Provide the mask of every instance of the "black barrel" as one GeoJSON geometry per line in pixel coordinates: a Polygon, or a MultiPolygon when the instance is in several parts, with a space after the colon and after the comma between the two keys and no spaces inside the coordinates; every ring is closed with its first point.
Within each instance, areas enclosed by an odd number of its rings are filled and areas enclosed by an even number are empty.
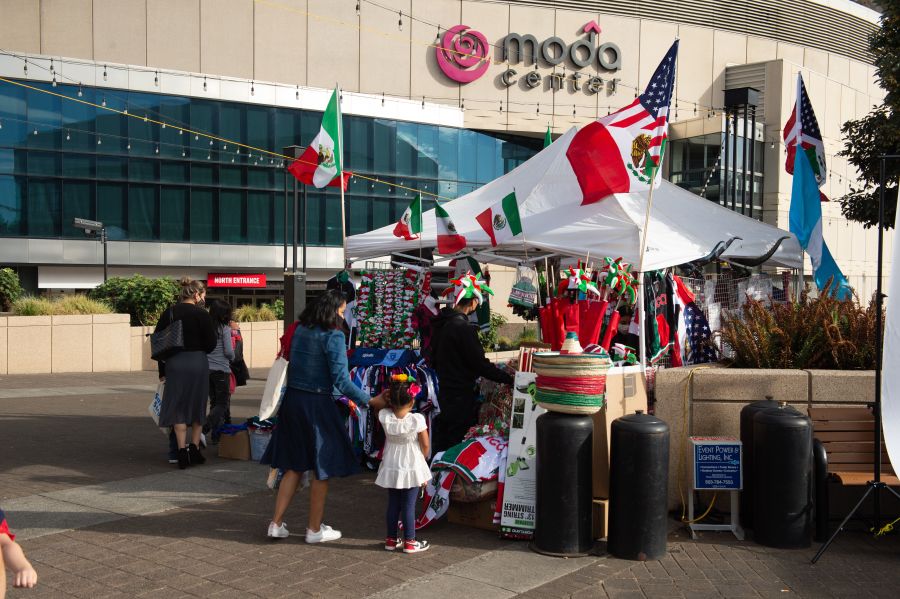
{"type": "Polygon", "coordinates": [[[779,548],[805,548],[811,545],[812,505],[812,427],[810,419],[785,403],[776,408],[757,413],[754,417],[754,436],[753,459],[754,463],[753,484],[754,539],[758,544],[779,548]]]}
{"type": "Polygon", "coordinates": [[[743,407],[740,413],[740,439],[742,443],[743,473],[743,486],[740,496],[740,525],[746,529],[753,529],[753,448],[754,444],[753,429],[753,418],[759,412],[779,407],[778,402],[774,401],[770,395],[764,400],[753,402],[743,407]]]}
{"type": "Polygon", "coordinates": [[[549,412],[540,416],[536,422],[536,525],[532,547],[536,552],[557,556],[575,556],[587,554],[592,548],[592,447],[593,419],[589,416],[572,415],[553,412],[549,412]]]}
{"type": "Polygon", "coordinates": [[[667,526],[667,499],[669,448],[669,426],[662,420],[639,412],[616,419],[611,425],[610,507],[608,537],[608,550],[613,556],[624,559],[645,561],[662,558],[666,554],[667,526]]]}

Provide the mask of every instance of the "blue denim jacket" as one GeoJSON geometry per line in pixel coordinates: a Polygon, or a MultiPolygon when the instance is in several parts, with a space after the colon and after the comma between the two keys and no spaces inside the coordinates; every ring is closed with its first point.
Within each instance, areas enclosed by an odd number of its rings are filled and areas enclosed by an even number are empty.
{"type": "Polygon", "coordinates": [[[317,327],[311,328],[297,326],[291,344],[287,380],[287,387],[315,393],[332,394],[334,388],[338,389],[336,393],[345,395],[357,403],[366,406],[370,399],[369,395],[353,384],[349,377],[345,337],[340,330],[324,330],[317,327]]]}

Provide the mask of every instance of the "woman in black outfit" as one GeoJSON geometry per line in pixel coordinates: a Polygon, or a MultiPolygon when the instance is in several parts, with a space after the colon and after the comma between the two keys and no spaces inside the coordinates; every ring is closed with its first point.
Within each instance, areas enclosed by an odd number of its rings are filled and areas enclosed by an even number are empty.
{"type": "Polygon", "coordinates": [[[209,387],[209,371],[207,354],[215,348],[217,339],[213,322],[210,316],[203,308],[206,292],[202,282],[182,277],[179,302],[161,315],[156,327],[156,331],[164,329],[175,320],[182,321],[184,348],[158,364],[160,380],[166,383],[161,405],[159,427],[173,427],[176,437],[178,449],[178,467],[183,470],[190,464],[203,464],[205,459],[198,448],[205,419],[209,387]],[[191,442],[187,443],[187,424],[192,425],[191,442]]]}

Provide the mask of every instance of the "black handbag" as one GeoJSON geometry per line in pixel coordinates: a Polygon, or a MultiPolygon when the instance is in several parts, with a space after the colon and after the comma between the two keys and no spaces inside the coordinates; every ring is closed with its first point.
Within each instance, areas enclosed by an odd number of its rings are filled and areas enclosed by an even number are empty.
{"type": "Polygon", "coordinates": [[[236,386],[245,386],[250,377],[249,369],[248,368],[243,357],[243,344],[242,340],[238,340],[235,349],[235,359],[230,364],[231,370],[235,377],[235,382],[236,386]]]}
{"type": "Polygon", "coordinates": [[[171,322],[163,329],[150,334],[151,352],[151,358],[156,361],[164,361],[173,355],[184,349],[183,323],[179,320],[174,320],[174,311],[170,308],[170,316],[171,322]]]}

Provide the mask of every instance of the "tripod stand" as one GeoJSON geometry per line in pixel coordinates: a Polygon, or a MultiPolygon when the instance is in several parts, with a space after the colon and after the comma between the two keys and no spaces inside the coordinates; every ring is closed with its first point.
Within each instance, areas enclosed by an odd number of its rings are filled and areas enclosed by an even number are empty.
{"type": "Polygon", "coordinates": [[[849,520],[853,517],[869,496],[873,494],[874,530],[877,531],[880,525],[880,499],[882,490],[887,490],[900,500],[900,495],[881,480],[882,428],[882,348],[883,296],[882,289],[883,267],[883,242],[885,199],[885,168],[887,159],[900,159],[900,154],[885,154],[880,157],[880,182],[878,232],[876,310],[876,350],[874,418],[873,480],[867,483],[865,492],[840,525],[821,547],[811,561],[814,565],[841,532],[849,520]]]}

